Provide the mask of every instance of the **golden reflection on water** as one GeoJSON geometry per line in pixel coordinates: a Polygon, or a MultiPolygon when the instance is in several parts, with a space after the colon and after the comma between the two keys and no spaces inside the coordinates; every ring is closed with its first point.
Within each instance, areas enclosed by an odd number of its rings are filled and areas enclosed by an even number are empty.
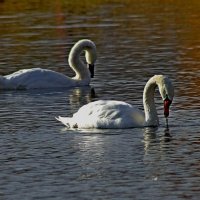
{"type": "Polygon", "coordinates": [[[58,62],[67,64],[66,58],[70,48],[79,38],[90,36],[98,45],[98,50],[102,51],[101,47],[109,42],[115,42],[119,48],[114,50],[117,58],[123,57],[132,46],[133,41],[138,48],[129,59],[143,60],[148,56],[146,63],[141,63],[144,67],[148,65],[152,56],[155,57],[165,52],[166,47],[171,54],[166,61],[173,64],[170,70],[174,71],[174,79],[176,79],[176,96],[191,97],[190,101],[179,102],[178,108],[189,108],[194,104],[198,104],[198,98],[200,91],[200,36],[199,32],[200,28],[200,1],[193,0],[189,1],[175,0],[126,0],[122,1],[118,0],[93,0],[81,1],[77,0],[71,1],[58,0],[54,1],[26,0],[19,1],[9,0],[2,0],[0,3],[0,35],[3,45],[0,59],[1,65],[0,74],[4,75],[12,72],[21,69],[22,60],[30,67],[38,66],[52,68],[54,67],[49,65],[49,58],[54,57],[58,59],[55,62],[56,69],[63,72],[65,68],[58,62]],[[11,68],[7,66],[16,66],[11,68]],[[132,43],[128,45],[125,43],[132,43]],[[12,55],[10,57],[5,55],[12,55]]]}

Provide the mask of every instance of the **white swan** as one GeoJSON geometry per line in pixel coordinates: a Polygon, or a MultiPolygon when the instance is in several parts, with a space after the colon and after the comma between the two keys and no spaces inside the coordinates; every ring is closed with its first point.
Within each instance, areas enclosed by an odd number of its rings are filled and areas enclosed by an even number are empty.
{"type": "Polygon", "coordinates": [[[87,128],[128,128],[135,127],[154,126],[158,126],[159,122],[155,105],[154,100],[154,95],[156,86],[158,86],[161,96],[164,102],[164,114],[167,119],[169,112],[169,107],[172,102],[174,94],[174,89],[172,83],[168,77],[161,75],[156,75],[149,79],[144,89],[143,96],[144,113],[138,109],[127,103],[119,101],[107,100],[101,100],[89,103],[90,104],[85,105],[79,109],[77,113],[74,114],[72,118],[62,117],[55,118],[61,122],[69,128],[78,128],[82,129],[87,128]]]}
{"type": "Polygon", "coordinates": [[[61,88],[78,86],[82,86],[89,85],[90,81],[94,74],[94,64],[96,60],[96,47],[92,40],[84,39],[77,42],[72,48],[69,55],[68,61],[71,68],[75,71],[76,75],[75,77],[71,78],[61,73],[56,72],[51,70],[38,68],[20,70],[12,74],[4,76],[0,76],[0,89],[28,89],[57,88],[61,88]],[[80,58],[80,54],[85,50],[85,55],[87,66],[80,58]]]}

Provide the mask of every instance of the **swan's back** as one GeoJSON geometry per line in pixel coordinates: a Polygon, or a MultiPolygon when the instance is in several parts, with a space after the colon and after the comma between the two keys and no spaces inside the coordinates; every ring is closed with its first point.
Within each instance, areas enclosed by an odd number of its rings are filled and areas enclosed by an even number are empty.
{"type": "Polygon", "coordinates": [[[70,79],[66,76],[65,75],[51,70],[38,68],[34,68],[32,69],[26,69],[20,70],[12,74],[5,76],[4,75],[5,80],[5,84],[4,85],[5,89],[26,89],[45,88],[49,88],[66,87],[70,87],[75,85],[74,79],[70,79]]]}
{"type": "Polygon", "coordinates": [[[118,101],[114,101],[100,100],[88,104],[80,108],[77,113],[74,114],[72,118],[65,118],[59,117],[61,118],[57,119],[67,126],[73,128],[73,127],[84,128],[122,128],[139,127],[143,125],[144,121],[144,116],[142,112],[129,104],[124,102],[118,101]]]}
{"type": "Polygon", "coordinates": [[[57,88],[65,88],[74,87],[85,86],[89,85],[91,78],[93,75],[93,67],[96,60],[96,47],[92,40],[84,39],[77,42],[72,48],[70,52],[69,58],[69,62],[70,66],[76,74],[75,76],[71,78],[60,73],[51,70],[38,68],[20,70],[12,74],[5,76],[0,76],[0,89],[34,89],[57,88]],[[85,52],[85,56],[87,65],[80,59],[81,52],[85,52]]]}

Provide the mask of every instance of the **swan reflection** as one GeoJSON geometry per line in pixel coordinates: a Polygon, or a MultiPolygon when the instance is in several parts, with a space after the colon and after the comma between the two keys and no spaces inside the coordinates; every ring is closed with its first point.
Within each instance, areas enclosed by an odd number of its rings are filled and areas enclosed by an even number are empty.
{"type": "Polygon", "coordinates": [[[162,135],[158,135],[158,128],[151,128],[149,127],[144,129],[144,141],[143,139],[144,145],[144,160],[143,158],[144,163],[148,169],[147,172],[147,178],[152,180],[157,181],[162,174],[165,173],[165,166],[164,164],[170,152],[170,142],[172,139],[169,128],[165,128],[162,135]]]}
{"type": "Polygon", "coordinates": [[[96,93],[94,88],[92,88],[89,86],[87,87],[80,87],[74,88],[71,92],[69,96],[69,101],[70,105],[73,110],[77,110],[79,107],[92,101],[97,97],[96,93]]]}
{"type": "Polygon", "coordinates": [[[158,135],[157,136],[157,132],[158,128],[156,127],[148,127],[144,129],[144,146],[145,154],[153,148],[158,148],[158,146],[161,150],[163,146],[164,147],[166,142],[170,142],[172,138],[172,136],[171,136],[169,128],[165,128],[162,136],[158,135]]]}

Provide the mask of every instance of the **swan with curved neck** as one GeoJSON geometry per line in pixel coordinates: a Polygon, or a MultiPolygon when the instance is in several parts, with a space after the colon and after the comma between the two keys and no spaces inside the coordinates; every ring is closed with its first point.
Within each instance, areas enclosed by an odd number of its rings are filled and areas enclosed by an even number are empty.
{"type": "Polygon", "coordinates": [[[20,70],[12,74],[4,76],[0,76],[0,89],[31,89],[54,88],[65,88],[79,86],[84,86],[89,85],[91,79],[94,75],[94,64],[96,60],[96,47],[92,40],[84,39],[77,42],[72,48],[69,55],[68,62],[69,60],[69,65],[76,73],[75,77],[71,78],[61,73],[56,72],[51,70],[38,68],[20,70]],[[85,56],[87,65],[80,59],[81,52],[85,52],[85,56]]]}
{"type": "Polygon", "coordinates": [[[77,113],[74,114],[72,118],[65,117],[61,117],[55,118],[61,122],[65,125],[70,128],[116,128],[130,128],[137,127],[154,126],[158,126],[159,122],[154,99],[154,95],[156,87],[158,87],[159,91],[164,103],[164,116],[167,118],[169,115],[169,107],[172,102],[174,94],[174,89],[172,83],[168,77],[161,75],[156,75],[149,79],[149,80],[145,86],[143,94],[144,113],[138,109],[127,103],[121,101],[105,100],[101,100],[89,103],[90,104],[85,105],[79,109],[77,113]]]}

